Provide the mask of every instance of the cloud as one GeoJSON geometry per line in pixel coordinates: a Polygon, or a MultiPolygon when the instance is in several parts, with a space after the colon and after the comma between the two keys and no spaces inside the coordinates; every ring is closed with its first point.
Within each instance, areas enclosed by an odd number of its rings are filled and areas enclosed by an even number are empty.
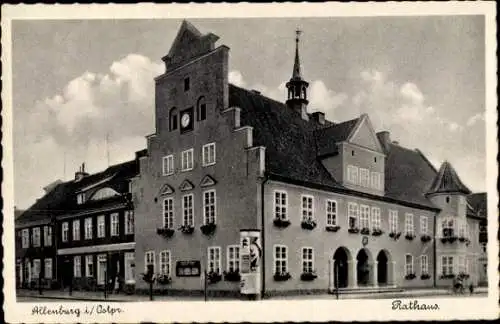
{"type": "Polygon", "coordinates": [[[472,116],[466,121],[466,125],[469,127],[473,126],[481,121],[484,121],[484,113],[478,113],[472,116]]]}
{"type": "Polygon", "coordinates": [[[240,71],[239,71],[234,70],[229,72],[228,77],[229,83],[231,83],[237,86],[241,87],[245,87],[246,83],[244,82],[243,77],[240,71]]]}

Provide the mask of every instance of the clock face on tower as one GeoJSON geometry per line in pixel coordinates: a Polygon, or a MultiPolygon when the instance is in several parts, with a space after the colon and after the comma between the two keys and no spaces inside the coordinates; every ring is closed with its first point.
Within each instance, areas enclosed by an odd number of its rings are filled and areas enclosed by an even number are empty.
{"type": "Polygon", "coordinates": [[[194,126],[193,119],[194,110],[193,107],[191,107],[181,111],[180,116],[180,129],[181,133],[182,133],[193,130],[194,126]]]}

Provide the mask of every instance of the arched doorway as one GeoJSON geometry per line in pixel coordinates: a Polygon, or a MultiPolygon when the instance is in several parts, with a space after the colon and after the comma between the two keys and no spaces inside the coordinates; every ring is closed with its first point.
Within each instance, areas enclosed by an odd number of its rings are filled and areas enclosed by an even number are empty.
{"type": "Polygon", "coordinates": [[[369,251],[363,248],[358,253],[356,258],[357,262],[357,280],[358,286],[362,286],[370,284],[370,280],[371,266],[372,263],[371,258],[369,251]]]}
{"type": "Polygon", "coordinates": [[[377,283],[380,285],[387,285],[388,283],[388,267],[389,257],[386,251],[382,250],[378,253],[377,260],[377,283]]]}
{"type": "Polygon", "coordinates": [[[334,261],[334,267],[333,271],[334,279],[334,286],[337,288],[346,288],[348,285],[348,262],[350,258],[349,255],[349,251],[344,247],[339,247],[335,252],[333,257],[334,261]]]}

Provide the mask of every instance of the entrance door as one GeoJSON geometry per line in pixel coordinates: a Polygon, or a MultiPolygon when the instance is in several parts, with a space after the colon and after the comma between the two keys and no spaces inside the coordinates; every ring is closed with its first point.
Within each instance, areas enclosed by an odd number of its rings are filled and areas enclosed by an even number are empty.
{"type": "Polygon", "coordinates": [[[334,280],[334,286],[337,288],[346,288],[348,285],[348,257],[345,249],[341,247],[337,249],[334,255],[334,266],[333,270],[334,280]]]}
{"type": "Polygon", "coordinates": [[[386,285],[388,281],[388,258],[385,252],[384,251],[380,251],[377,257],[378,264],[377,267],[377,281],[379,285],[386,285]]]}
{"type": "Polygon", "coordinates": [[[98,255],[97,260],[97,284],[100,285],[104,285],[106,278],[105,279],[106,275],[107,268],[106,270],[107,265],[106,260],[106,255],[104,254],[100,255],[98,255]]]}
{"type": "Polygon", "coordinates": [[[360,250],[357,256],[357,273],[358,285],[362,286],[368,284],[370,280],[369,278],[370,276],[370,270],[369,259],[365,249],[361,249],[363,250],[360,250]]]}

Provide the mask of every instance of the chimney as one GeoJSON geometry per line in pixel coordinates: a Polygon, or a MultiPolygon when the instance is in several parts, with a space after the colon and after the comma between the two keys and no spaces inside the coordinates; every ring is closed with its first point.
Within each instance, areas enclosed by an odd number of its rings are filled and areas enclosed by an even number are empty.
{"type": "Polygon", "coordinates": [[[76,172],[75,173],[75,180],[73,181],[77,182],[84,178],[84,177],[89,175],[89,174],[85,172],[85,163],[82,163],[82,164],[78,171],[76,172]]]}
{"type": "Polygon", "coordinates": [[[312,119],[318,123],[318,124],[323,125],[325,124],[325,114],[323,112],[317,111],[318,112],[314,112],[310,115],[312,115],[312,119]]]}
{"type": "Polygon", "coordinates": [[[381,131],[376,134],[380,142],[381,143],[385,153],[386,153],[389,151],[391,142],[390,136],[390,132],[386,131],[381,131]]]}

